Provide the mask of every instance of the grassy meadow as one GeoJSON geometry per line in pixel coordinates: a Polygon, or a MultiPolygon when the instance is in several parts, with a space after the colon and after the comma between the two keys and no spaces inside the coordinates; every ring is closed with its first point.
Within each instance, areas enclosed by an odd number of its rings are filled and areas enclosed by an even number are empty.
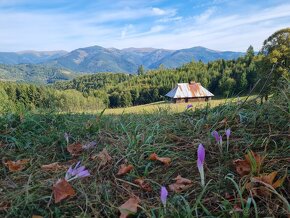
{"type": "MultiPolygon", "coordinates": [[[[207,102],[198,102],[182,103],[178,103],[176,104],[169,101],[164,101],[156,102],[148,104],[134,106],[122,108],[109,108],[104,111],[104,114],[110,115],[131,114],[141,114],[154,113],[163,110],[169,111],[174,113],[178,113],[183,112],[186,110],[188,105],[192,105],[191,110],[201,109],[207,107],[211,108],[214,107],[227,103],[231,102],[232,103],[240,103],[245,100],[248,96],[244,96],[237,98],[238,97],[224,98],[215,98],[207,102]]],[[[78,113],[99,113],[103,110],[87,110],[85,111],[75,111],[78,113]]],[[[258,97],[254,95],[248,97],[248,99],[252,99],[256,97],[258,97]]]]}
{"type": "Polygon", "coordinates": [[[124,211],[132,213],[132,217],[286,217],[290,210],[289,205],[289,150],[289,89],[262,105],[251,99],[241,104],[229,100],[212,100],[210,108],[200,104],[194,105],[193,109],[185,110],[186,104],[171,105],[171,109],[164,103],[121,109],[109,109],[103,114],[79,114],[33,113],[8,114],[0,117],[0,154],[2,162],[0,166],[0,217],[33,217],[33,215],[43,217],[119,217],[121,205],[131,198],[138,199],[136,206],[124,211]],[[75,193],[56,204],[53,186],[60,178],[64,178],[68,167],[79,162],[90,172],[90,176],[73,180],[69,182],[75,193]],[[202,187],[197,162],[197,147],[203,143],[206,153],[204,165],[206,186],[202,187]],[[166,205],[161,204],[160,195],[161,186],[165,186],[169,192],[166,205]],[[9,161],[27,160],[20,168],[15,170],[9,168],[9,161]],[[74,153],[68,148],[72,145],[87,145],[91,143],[93,146],[74,153]],[[149,158],[154,153],[163,158],[171,158],[169,165],[149,158]],[[178,190],[171,189],[172,185],[178,185],[175,179],[178,175],[191,181],[179,184],[178,190]],[[216,129],[223,139],[222,143],[216,142],[210,133],[216,129]],[[133,166],[130,172],[119,174],[122,164],[133,166]],[[282,183],[274,188],[268,178],[275,173],[273,180],[282,183]],[[227,144],[225,129],[231,129],[231,134],[227,144]],[[58,167],[48,168],[42,166],[57,162],[58,167]],[[245,165],[247,173],[242,176],[239,168],[245,165]],[[244,160],[247,153],[251,163],[246,164],[244,160]],[[109,156],[100,155],[105,147],[109,156]],[[155,113],[144,112],[144,108],[155,113]],[[141,179],[143,183],[138,183],[135,179],[141,179]],[[250,149],[255,153],[251,157],[250,149]]]}

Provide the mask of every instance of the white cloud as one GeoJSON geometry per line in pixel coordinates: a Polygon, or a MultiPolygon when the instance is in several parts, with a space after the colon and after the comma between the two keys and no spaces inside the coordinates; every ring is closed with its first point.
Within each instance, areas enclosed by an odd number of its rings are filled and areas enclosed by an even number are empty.
{"type": "MultiPolygon", "coordinates": [[[[189,17],[180,17],[175,8],[160,8],[148,6],[133,8],[134,1],[132,1],[130,7],[121,6],[117,9],[113,7],[109,9],[86,14],[80,12],[76,13],[48,12],[21,12],[10,10],[5,11],[0,9],[0,51],[14,51],[34,49],[37,50],[56,50],[63,49],[70,50],[82,47],[96,45],[121,48],[130,47],[152,47],[174,49],[186,48],[196,46],[204,46],[212,49],[223,50],[245,51],[251,43],[256,50],[259,49],[264,39],[277,30],[284,27],[289,27],[290,21],[290,4],[285,4],[248,12],[244,14],[235,14],[234,12],[220,13],[219,8],[211,7],[198,15],[189,17]],[[117,25],[113,22],[119,22],[117,25]]],[[[0,5],[3,1],[4,0],[0,0],[0,5]]]]}
{"type": "Polygon", "coordinates": [[[122,29],[121,34],[121,38],[125,38],[126,37],[128,33],[130,33],[134,32],[134,26],[131,24],[128,25],[122,29]]]}
{"type": "Polygon", "coordinates": [[[157,33],[162,31],[166,29],[166,27],[162,25],[155,25],[157,26],[152,26],[150,29],[149,33],[157,33]]]}
{"type": "Polygon", "coordinates": [[[156,15],[165,15],[166,13],[166,11],[159,8],[152,8],[153,13],[156,15]]]}
{"type": "Polygon", "coordinates": [[[213,7],[211,8],[210,8],[205,11],[201,14],[195,17],[194,18],[197,23],[203,23],[207,21],[214,13],[216,9],[213,7]]]}
{"type": "Polygon", "coordinates": [[[164,23],[173,22],[182,20],[182,17],[180,16],[176,16],[178,17],[167,17],[157,20],[157,22],[164,23]]]}

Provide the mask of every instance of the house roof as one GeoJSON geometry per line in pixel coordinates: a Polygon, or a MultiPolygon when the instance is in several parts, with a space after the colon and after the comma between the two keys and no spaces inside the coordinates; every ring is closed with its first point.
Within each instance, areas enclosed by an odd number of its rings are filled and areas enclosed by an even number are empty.
{"type": "Polygon", "coordinates": [[[200,83],[178,83],[176,87],[166,94],[165,96],[172,98],[185,98],[202,97],[210,97],[215,96],[201,85],[200,83]]]}

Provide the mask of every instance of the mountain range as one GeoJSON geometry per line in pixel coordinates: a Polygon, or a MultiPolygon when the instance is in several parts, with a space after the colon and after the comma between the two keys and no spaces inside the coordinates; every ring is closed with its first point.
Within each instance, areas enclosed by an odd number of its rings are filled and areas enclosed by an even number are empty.
{"type": "Polygon", "coordinates": [[[12,65],[19,64],[30,64],[45,65],[46,67],[50,67],[66,69],[71,71],[91,73],[104,72],[118,72],[135,73],[140,65],[143,65],[145,69],[155,69],[162,65],[167,68],[175,68],[193,60],[207,62],[219,59],[235,59],[245,54],[241,52],[221,51],[212,50],[202,47],[195,47],[187,49],[173,50],[149,48],[128,48],[122,49],[110,48],[106,48],[99,46],[90,46],[92,47],[80,48],[70,52],[62,51],[33,51],[11,52],[0,52],[0,64],[12,65]]]}

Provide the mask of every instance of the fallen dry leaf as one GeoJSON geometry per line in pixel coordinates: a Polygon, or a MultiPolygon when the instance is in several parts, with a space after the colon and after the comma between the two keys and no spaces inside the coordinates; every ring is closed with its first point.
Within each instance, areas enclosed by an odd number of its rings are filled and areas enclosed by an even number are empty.
{"type": "Polygon", "coordinates": [[[81,153],[83,149],[83,147],[81,143],[80,142],[76,142],[76,143],[71,144],[67,146],[67,151],[73,156],[79,156],[81,153]]]}
{"type": "Polygon", "coordinates": [[[174,192],[181,192],[185,190],[186,190],[192,186],[192,181],[188,179],[184,178],[179,175],[174,179],[172,180],[175,180],[175,183],[174,183],[170,185],[169,184],[169,189],[174,192]]]}
{"type": "Polygon", "coordinates": [[[140,199],[137,197],[132,197],[128,200],[118,208],[121,214],[120,213],[120,218],[126,218],[130,215],[137,213],[138,205],[139,207],[140,199]]]}
{"type": "Polygon", "coordinates": [[[31,160],[29,159],[24,159],[20,160],[14,161],[9,160],[5,162],[5,165],[8,167],[9,171],[14,172],[20,171],[24,169],[25,169],[25,165],[31,160]]]}
{"type": "Polygon", "coordinates": [[[252,166],[251,159],[252,156],[255,163],[254,163],[256,167],[256,172],[259,173],[261,168],[262,163],[264,158],[257,154],[252,151],[249,152],[249,153],[245,155],[245,160],[238,159],[234,161],[233,162],[234,166],[235,165],[237,173],[241,176],[244,176],[250,174],[252,169],[251,164],[252,166]]]}
{"type": "Polygon", "coordinates": [[[263,196],[267,197],[271,196],[272,193],[271,188],[267,187],[267,185],[268,185],[274,189],[278,188],[278,187],[282,186],[283,183],[287,176],[287,170],[283,177],[279,179],[274,182],[275,179],[277,175],[277,171],[273,171],[272,173],[266,175],[262,175],[258,177],[254,177],[251,181],[246,184],[246,188],[248,191],[252,191],[253,195],[259,196],[263,196]]]}
{"type": "Polygon", "coordinates": [[[116,174],[120,176],[120,175],[124,175],[131,171],[134,167],[132,166],[134,165],[130,165],[122,164],[119,169],[118,173],[116,174]]]}
{"type": "Polygon", "coordinates": [[[155,153],[153,153],[149,156],[149,160],[153,160],[153,161],[157,160],[161,162],[166,165],[169,165],[171,161],[171,158],[165,157],[157,157],[159,156],[155,153]]]}
{"type": "Polygon", "coordinates": [[[112,158],[109,154],[106,148],[104,148],[100,153],[96,155],[97,159],[101,160],[100,161],[100,166],[104,166],[105,165],[112,160],[112,158]]]}
{"type": "Polygon", "coordinates": [[[56,171],[65,170],[69,167],[63,166],[65,165],[60,165],[59,162],[55,162],[50,164],[44,165],[42,165],[41,168],[42,170],[47,171],[56,171]]]}
{"type": "Polygon", "coordinates": [[[148,192],[151,192],[152,190],[152,188],[149,183],[146,183],[143,178],[137,178],[139,179],[135,179],[134,182],[134,183],[138,185],[144,190],[148,192]]]}
{"type": "Polygon", "coordinates": [[[238,159],[233,162],[236,168],[237,173],[241,176],[243,176],[248,175],[251,171],[251,167],[249,163],[247,162],[249,161],[238,159]]]}
{"type": "Polygon", "coordinates": [[[68,197],[75,195],[75,191],[69,183],[64,179],[59,179],[53,186],[53,191],[55,202],[56,203],[57,203],[68,197]]]}

